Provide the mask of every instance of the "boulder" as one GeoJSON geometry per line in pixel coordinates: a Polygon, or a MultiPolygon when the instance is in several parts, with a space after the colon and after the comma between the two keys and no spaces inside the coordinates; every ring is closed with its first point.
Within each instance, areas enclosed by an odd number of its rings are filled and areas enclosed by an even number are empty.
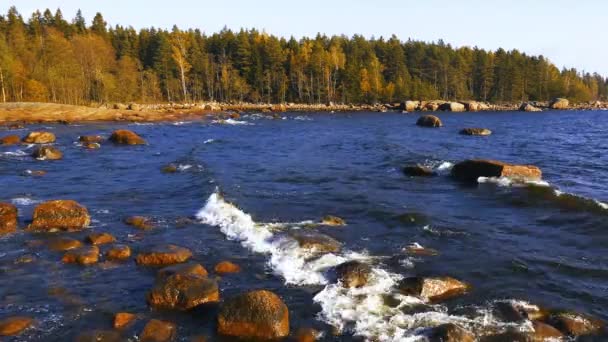
{"type": "Polygon", "coordinates": [[[81,333],[76,337],[74,341],[79,342],[120,342],[124,341],[121,336],[119,332],[111,330],[92,330],[86,331],[81,333]]]}
{"type": "Polygon", "coordinates": [[[422,165],[417,164],[419,165],[411,166],[407,166],[402,169],[403,173],[408,176],[421,177],[429,177],[434,176],[436,175],[434,171],[430,168],[422,165]]]}
{"type": "Polygon", "coordinates": [[[240,266],[229,261],[222,261],[216,265],[214,269],[216,274],[222,274],[237,273],[241,271],[241,270],[240,266]]]}
{"type": "Polygon", "coordinates": [[[47,245],[50,250],[55,251],[66,251],[76,249],[82,247],[82,243],[78,240],[70,238],[63,237],[59,237],[50,240],[47,245]]]}
{"type": "Polygon", "coordinates": [[[312,328],[300,328],[297,332],[295,337],[295,341],[300,342],[313,342],[318,341],[316,340],[322,336],[320,332],[312,328]]]}
{"type": "Polygon", "coordinates": [[[33,150],[32,154],[32,158],[33,157],[39,160],[59,160],[63,158],[63,156],[62,152],[58,149],[52,146],[40,146],[33,150]]]}
{"type": "Polygon", "coordinates": [[[468,160],[458,163],[453,167],[451,172],[454,177],[460,180],[470,182],[477,182],[479,177],[507,177],[512,179],[525,180],[540,180],[542,177],[542,172],[538,167],[531,165],[516,165],[493,160],[486,160],[476,159],[474,160],[468,160]]]}
{"type": "Polygon", "coordinates": [[[30,132],[27,136],[23,138],[22,142],[29,144],[48,144],[53,143],[57,140],[54,134],[50,132],[36,131],[33,132],[30,132]]]}
{"type": "Polygon", "coordinates": [[[440,107],[442,105],[446,102],[443,101],[429,101],[424,104],[423,109],[429,111],[437,111],[440,107]]]}
{"type": "Polygon", "coordinates": [[[82,143],[101,143],[105,140],[102,136],[96,135],[92,136],[79,136],[78,141],[82,143]]]}
{"type": "Polygon", "coordinates": [[[124,220],[125,224],[144,230],[147,230],[153,228],[153,225],[150,218],[142,216],[131,216],[133,217],[129,217],[124,220]]]}
{"type": "Polygon", "coordinates": [[[569,101],[567,99],[563,98],[555,98],[549,103],[549,107],[552,109],[568,109],[569,105],[569,101]]]}
{"type": "Polygon", "coordinates": [[[147,294],[147,301],[149,305],[155,308],[166,309],[175,309],[185,311],[206,303],[219,302],[219,291],[217,282],[209,278],[191,274],[181,274],[177,273],[172,275],[158,279],[153,289],[147,294]]]}
{"type": "Polygon", "coordinates": [[[105,255],[108,260],[119,261],[128,259],[131,255],[131,250],[129,246],[125,245],[113,245],[105,254],[105,255]]]}
{"type": "Polygon", "coordinates": [[[338,252],[341,248],[341,243],[333,238],[324,234],[314,232],[306,231],[302,231],[300,232],[292,232],[291,235],[297,242],[300,248],[314,254],[319,254],[334,253],[338,252]]]}
{"type": "Polygon", "coordinates": [[[118,110],[125,110],[127,109],[127,105],[120,103],[117,103],[113,104],[112,108],[118,110]]]}
{"type": "Polygon", "coordinates": [[[112,243],[116,241],[115,237],[112,235],[108,233],[92,233],[87,236],[86,241],[94,245],[99,245],[112,243]]]}
{"type": "Polygon", "coordinates": [[[450,277],[412,277],[403,279],[398,285],[399,292],[405,295],[416,296],[426,299],[432,302],[440,301],[464,294],[468,291],[469,287],[468,285],[460,281],[450,277]]]}
{"type": "Polygon", "coordinates": [[[218,315],[218,333],[221,335],[232,336],[240,338],[267,339],[277,339],[289,336],[289,310],[280,297],[272,292],[265,290],[255,290],[239,295],[228,300],[220,306],[220,311],[218,315]]]}
{"type": "Polygon", "coordinates": [[[521,103],[523,104],[519,107],[519,111],[530,112],[540,112],[543,110],[529,103],[521,103]]]}
{"type": "Polygon", "coordinates": [[[464,128],[458,133],[462,135],[479,136],[488,136],[492,134],[492,131],[488,129],[484,128],[464,128]]]}
{"type": "Polygon", "coordinates": [[[473,112],[477,112],[481,110],[484,110],[484,105],[483,107],[481,103],[474,101],[465,101],[460,103],[463,104],[466,110],[466,111],[473,112]]]}
{"type": "Polygon", "coordinates": [[[351,288],[358,288],[366,285],[368,281],[371,274],[371,268],[368,264],[353,260],[341,264],[336,267],[336,271],[337,277],[344,287],[351,288]]]}
{"type": "Polygon", "coordinates": [[[604,322],[594,317],[571,312],[562,312],[553,314],[549,318],[548,323],[567,335],[573,336],[596,335],[604,331],[605,327],[604,322]]]}
{"type": "Polygon", "coordinates": [[[97,149],[101,148],[101,145],[98,143],[83,143],[82,146],[87,149],[97,149]]]}
{"type": "Polygon", "coordinates": [[[0,235],[10,233],[16,231],[18,224],[18,212],[17,208],[13,205],[8,203],[0,203],[0,235]]]}
{"type": "Polygon", "coordinates": [[[177,332],[177,327],[174,323],[153,319],[152,318],[145,326],[139,337],[139,342],[167,342],[172,341],[176,338],[177,332]]]}
{"type": "Polygon", "coordinates": [[[138,317],[134,314],[125,312],[120,312],[115,314],[113,323],[113,327],[116,329],[121,329],[131,324],[138,317]]]}
{"type": "Polygon", "coordinates": [[[8,135],[10,136],[5,136],[0,139],[0,145],[6,146],[11,145],[15,145],[20,143],[21,142],[21,138],[19,136],[15,135],[8,135]]]}
{"type": "Polygon", "coordinates": [[[148,251],[139,253],[136,258],[136,262],[141,265],[152,266],[160,266],[186,262],[192,256],[192,252],[188,249],[170,244],[171,245],[157,246],[148,251]]]}
{"type": "Polygon", "coordinates": [[[423,116],[422,116],[417,120],[416,125],[423,127],[431,127],[433,128],[438,127],[442,127],[443,125],[440,119],[437,117],[433,115],[425,115],[423,116]]]}
{"type": "Polygon", "coordinates": [[[431,329],[428,340],[431,342],[472,342],[477,341],[472,333],[457,325],[452,323],[447,323],[435,327],[431,329]]]}
{"type": "Polygon", "coordinates": [[[130,103],[127,108],[128,110],[139,111],[141,110],[141,106],[138,104],[134,103],[130,103]]]}
{"type": "Polygon", "coordinates": [[[118,144],[129,145],[142,145],[146,144],[146,141],[134,132],[127,130],[116,130],[111,135],[109,140],[114,143],[118,144]]]}
{"type": "Polygon", "coordinates": [[[53,200],[41,204],[36,207],[34,211],[32,223],[28,226],[27,230],[42,231],[77,231],[86,228],[90,223],[90,218],[87,208],[71,200],[53,200]]]}
{"type": "Polygon", "coordinates": [[[563,338],[563,334],[557,329],[550,325],[536,321],[532,322],[534,330],[532,334],[532,338],[534,342],[540,342],[550,340],[554,340],[559,341],[563,338]]]}
{"type": "Polygon", "coordinates": [[[439,109],[443,111],[460,112],[464,112],[465,110],[465,105],[462,104],[457,102],[447,102],[440,105],[439,109]]]}
{"type": "Polygon", "coordinates": [[[321,223],[322,225],[331,226],[342,226],[346,225],[346,224],[345,220],[339,217],[330,215],[326,215],[321,219],[321,223]]]}
{"type": "Polygon", "coordinates": [[[34,321],[32,318],[23,316],[13,316],[15,317],[10,317],[0,320],[0,336],[15,336],[20,334],[26,329],[32,325],[34,321]]]}
{"type": "Polygon", "coordinates": [[[99,254],[99,248],[96,246],[88,246],[75,249],[71,250],[65,253],[62,259],[62,262],[67,263],[77,263],[83,265],[88,265],[93,264],[98,262],[99,254]]]}
{"type": "Polygon", "coordinates": [[[201,265],[193,262],[188,262],[190,263],[179,264],[166,267],[159,270],[157,274],[158,278],[165,278],[176,274],[185,275],[193,275],[201,277],[206,277],[208,274],[207,270],[201,265]]]}
{"type": "Polygon", "coordinates": [[[409,112],[411,112],[416,111],[420,106],[420,101],[406,101],[402,104],[401,109],[409,112]]]}

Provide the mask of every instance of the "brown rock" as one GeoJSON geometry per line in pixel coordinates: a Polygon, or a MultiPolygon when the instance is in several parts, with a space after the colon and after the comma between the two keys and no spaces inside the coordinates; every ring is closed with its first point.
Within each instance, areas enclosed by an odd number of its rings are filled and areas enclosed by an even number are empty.
{"type": "Polygon", "coordinates": [[[288,308],[278,296],[270,291],[262,290],[256,290],[239,295],[228,300],[221,305],[218,317],[218,333],[222,335],[233,336],[243,338],[276,339],[285,337],[289,335],[289,315],[288,308]]]}
{"type": "Polygon", "coordinates": [[[159,270],[157,274],[158,278],[165,278],[176,274],[185,275],[192,275],[202,277],[206,277],[208,274],[207,270],[201,265],[193,262],[188,263],[180,264],[165,267],[159,270]]]}
{"type": "Polygon", "coordinates": [[[431,127],[433,128],[438,127],[442,127],[443,125],[440,119],[437,117],[433,115],[425,115],[423,116],[422,116],[417,120],[416,125],[423,127],[431,127]]]}
{"type": "Polygon", "coordinates": [[[99,254],[99,248],[96,246],[88,246],[82,247],[77,249],[71,250],[64,254],[62,261],[65,263],[77,263],[83,265],[88,265],[93,264],[98,262],[99,254]]]}
{"type": "Polygon", "coordinates": [[[519,111],[532,112],[540,112],[543,110],[539,108],[538,108],[533,105],[529,103],[521,103],[523,104],[519,107],[519,111]]]}
{"type": "Polygon", "coordinates": [[[48,246],[49,249],[53,251],[66,251],[76,249],[82,247],[82,243],[78,240],[70,238],[62,237],[58,237],[60,238],[55,238],[49,241],[48,246]]]}
{"type": "Polygon", "coordinates": [[[465,110],[465,105],[462,104],[457,102],[447,102],[440,105],[439,109],[443,111],[460,112],[464,112],[465,110]]]}
{"type": "Polygon", "coordinates": [[[403,173],[408,176],[417,177],[431,177],[436,175],[434,171],[430,168],[422,165],[417,164],[419,165],[411,166],[407,166],[403,168],[403,173]]]}
{"type": "Polygon", "coordinates": [[[170,164],[165,166],[160,170],[164,173],[176,173],[178,170],[177,166],[173,164],[170,164]]]}
{"type": "Polygon", "coordinates": [[[186,262],[192,255],[192,252],[185,248],[174,245],[168,245],[164,246],[157,246],[146,252],[139,253],[137,256],[136,261],[139,265],[158,266],[167,265],[186,262]]]}
{"type": "Polygon", "coordinates": [[[475,340],[474,335],[470,332],[462,328],[455,324],[447,323],[448,324],[443,324],[433,328],[430,333],[429,340],[431,342],[474,342],[475,340]]]}
{"type": "Polygon", "coordinates": [[[405,101],[401,106],[402,109],[408,112],[412,112],[418,109],[420,105],[420,101],[405,101]]]}
{"type": "Polygon", "coordinates": [[[438,251],[434,249],[424,247],[417,244],[413,244],[404,248],[404,251],[408,254],[416,256],[435,256],[440,255],[438,251]]]}
{"type": "Polygon", "coordinates": [[[329,236],[314,232],[310,232],[303,231],[299,232],[292,232],[291,235],[298,243],[300,248],[304,249],[312,253],[317,253],[321,254],[338,252],[341,248],[341,243],[333,238],[329,236]]]}
{"type": "Polygon", "coordinates": [[[296,334],[296,341],[299,342],[315,342],[320,334],[319,333],[319,332],[314,329],[310,328],[300,328],[296,334]]]}
{"type": "Polygon", "coordinates": [[[462,135],[479,136],[488,136],[492,134],[492,131],[488,129],[484,128],[464,128],[458,133],[462,135]]]}
{"type": "Polygon", "coordinates": [[[127,130],[115,130],[111,136],[109,140],[117,144],[132,145],[142,145],[146,144],[146,141],[134,132],[127,130]]]}
{"type": "Polygon", "coordinates": [[[13,205],[8,203],[0,203],[0,235],[10,233],[16,231],[18,223],[18,212],[17,208],[13,205]]]}
{"type": "Polygon", "coordinates": [[[90,217],[87,209],[83,206],[72,200],[55,200],[41,203],[35,208],[33,216],[33,222],[28,226],[27,230],[44,231],[73,231],[82,230],[90,224],[90,217]]]}
{"type": "Polygon", "coordinates": [[[115,329],[121,329],[132,323],[136,318],[135,314],[123,312],[115,313],[113,325],[115,329]]]}
{"type": "Polygon", "coordinates": [[[207,303],[219,301],[219,289],[216,281],[208,278],[190,274],[174,274],[167,277],[159,278],[154,287],[147,295],[147,301],[149,305],[156,308],[167,309],[188,310],[200,305],[207,303]]]}
{"type": "Polygon", "coordinates": [[[102,146],[98,143],[90,143],[86,142],[88,143],[83,143],[82,146],[87,149],[98,149],[102,146]]]}
{"type": "Polygon", "coordinates": [[[0,320],[0,336],[14,336],[18,335],[33,324],[34,320],[30,317],[18,316],[14,316],[0,320]]]}
{"type": "Polygon", "coordinates": [[[23,138],[23,142],[25,143],[32,144],[46,144],[53,143],[57,140],[54,134],[50,132],[30,132],[27,136],[23,138]]]}
{"type": "Polygon", "coordinates": [[[237,273],[241,271],[241,267],[229,261],[222,261],[216,265],[214,269],[216,273],[220,274],[237,273]]]}
{"type": "Polygon", "coordinates": [[[338,279],[344,287],[351,288],[356,288],[364,286],[367,284],[369,277],[371,273],[371,268],[368,264],[353,260],[341,264],[336,267],[336,272],[338,279]]]}
{"type": "Polygon", "coordinates": [[[517,165],[491,160],[484,160],[478,159],[476,160],[468,160],[458,163],[452,169],[452,175],[458,179],[470,182],[477,182],[479,177],[505,177],[522,180],[540,180],[542,177],[542,172],[538,167],[531,165],[517,165]]]}
{"type": "Polygon", "coordinates": [[[569,101],[567,99],[563,98],[555,98],[549,103],[549,107],[552,109],[568,109],[569,105],[569,101]]]}
{"type": "Polygon", "coordinates": [[[42,176],[46,175],[47,172],[42,170],[26,170],[25,175],[36,176],[42,176]]]}
{"type": "Polygon", "coordinates": [[[0,140],[0,145],[8,146],[9,145],[15,145],[20,143],[21,142],[21,138],[19,136],[15,135],[11,135],[3,137],[0,140]]]}
{"type": "Polygon", "coordinates": [[[466,293],[470,289],[468,285],[460,281],[450,277],[426,278],[416,277],[404,278],[399,284],[398,288],[401,293],[405,295],[419,296],[433,302],[435,302],[451,298],[466,293]]]}
{"type": "Polygon", "coordinates": [[[146,325],[141,333],[139,337],[139,342],[166,342],[173,341],[176,337],[177,333],[177,329],[176,325],[170,322],[152,319],[146,325]]]}
{"type": "Polygon", "coordinates": [[[99,245],[111,243],[115,242],[116,240],[114,236],[108,233],[92,233],[87,236],[86,241],[94,245],[99,245]]]}
{"type": "Polygon", "coordinates": [[[84,143],[97,143],[99,144],[103,142],[104,140],[104,138],[98,135],[94,136],[79,136],[79,142],[84,143]]]}
{"type": "Polygon", "coordinates": [[[76,337],[75,341],[78,342],[122,342],[123,340],[118,332],[111,330],[90,330],[92,331],[87,331],[80,334],[76,337]]]}
{"type": "Polygon", "coordinates": [[[128,225],[133,226],[140,229],[145,230],[153,228],[153,225],[150,219],[146,217],[142,216],[131,216],[133,217],[126,218],[124,222],[128,225]]]}
{"type": "Polygon", "coordinates": [[[129,246],[125,245],[115,245],[107,251],[105,255],[108,260],[119,261],[128,259],[131,255],[131,250],[129,246]]]}
{"type": "Polygon", "coordinates": [[[595,335],[603,331],[604,329],[604,322],[596,318],[581,314],[568,312],[567,312],[553,314],[549,319],[549,323],[556,328],[565,334],[572,336],[595,335]]]}
{"type": "Polygon", "coordinates": [[[541,322],[533,321],[534,332],[532,334],[532,338],[533,342],[543,342],[548,339],[552,339],[559,340],[564,336],[560,331],[553,327],[547,324],[541,322]]]}
{"type": "Polygon", "coordinates": [[[346,224],[345,220],[339,217],[330,215],[329,215],[322,217],[321,223],[322,225],[331,226],[342,226],[346,225],[346,224]]]}
{"type": "Polygon", "coordinates": [[[39,160],[59,160],[63,158],[63,156],[62,152],[58,149],[52,146],[42,146],[35,148],[32,153],[32,157],[33,157],[39,160]]]}

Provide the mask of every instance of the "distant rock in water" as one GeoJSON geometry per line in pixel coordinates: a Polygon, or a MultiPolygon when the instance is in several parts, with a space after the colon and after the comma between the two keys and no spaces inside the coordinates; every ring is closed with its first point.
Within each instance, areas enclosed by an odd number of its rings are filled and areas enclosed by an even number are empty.
{"type": "Polygon", "coordinates": [[[346,225],[346,224],[345,220],[339,217],[331,215],[326,215],[328,216],[324,216],[321,220],[321,225],[332,226],[342,226],[346,225]]]}
{"type": "Polygon", "coordinates": [[[18,212],[17,208],[13,205],[8,203],[0,203],[0,236],[4,234],[10,233],[16,231],[18,222],[18,212]]]}
{"type": "Polygon", "coordinates": [[[39,160],[59,160],[63,158],[63,153],[58,149],[52,146],[38,146],[32,153],[32,157],[33,157],[39,160]]]}
{"type": "Polygon", "coordinates": [[[403,279],[399,284],[398,288],[400,292],[405,295],[416,296],[435,302],[447,299],[464,294],[469,289],[468,285],[456,279],[449,277],[411,277],[403,279]]]}
{"type": "Polygon", "coordinates": [[[147,144],[145,140],[135,133],[129,130],[115,130],[112,134],[109,140],[117,144],[132,145],[142,145],[147,144]]]}
{"type": "Polygon", "coordinates": [[[434,171],[430,168],[422,165],[417,164],[419,165],[411,166],[407,166],[403,168],[403,173],[408,176],[421,177],[429,177],[434,176],[436,175],[434,171]]]}
{"type": "Polygon", "coordinates": [[[34,132],[30,132],[27,136],[23,138],[23,142],[29,144],[46,144],[53,143],[57,140],[54,134],[50,132],[36,131],[34,132]]]}
{"type": "Polygon", "coordinates": [[[479,177],[505,177],[520,180],[540,180],[542,177],[542,172],[538,167],[531,165],[517,165],[491,160],[466,160],[455,165],[452,169],[452,175],[459,180],[470,182],[477,182],[479,177]]]}
{"type": "Polygon", "coordinates": [[[531,104],[526,102],[525,102],[519,107],[519,111],[532,112],[540,112],[543,110],[531,104]]]}
{"type": "Polygon", "coordinates": [[[371,268],[368,264],[353,260],[341,264],[336,267],[336,273],[338,278],[344,287],[351,288],[356,288],[364,286],[367,284],[369,277],[371,273],[371,268]]]}
{"type": "Polygon", "coordinates": [[[19,136],[15,135],[11,135],[7,136],[0,138],[0,145],[6,146],[19,144],[21,142],[21,138],[19,136]]]}
{"type": "Polygon", "coordinates": [[[136,258],[136,262],[141,265],[154,266],[159,266],[175,264],[184,262],[191,258],[192,252],[188,249],[174,245],[166,245],[164,246],[157,246],[149,250],[139,253],[136,258]]]}
{"type": "Polygon", "coordinates": [[[552,109],[568,109],[569,105],[569,100],[568,100],[564,98],[555,98],[549,103],[549,107],[552,109]]]}
{"type": "Polygon", "coordinates": [[[104,140],[105,139],[101,136],[98,135],[94,136],[79,136],[79,142],[84,143],[102,143],[104,140]]]}
{"type": "Polygon", "coordinates": [[[33,222],[28,226],[28,230],[41,231],[77,231],[86,228],[90,223],[90,217],[87,208],[71,200],[53,200],[41,204],[36,207],[33,214],[33,222]]]}
{"type": "Polygon", "coordinates": [[[417,120],[416,125],[423,127],[442,127],[443,125],[440,119],[437,117],[433,115],[426,115],[422,116],[417,120]]]}
{"type": "Polygon", "coordinates": [[[464,128],[458,133],[462,135],[479,136],[487,136],[492,134],[492,131],[488,129],[484,128],[464,128]]]}
{"type": "Polygon", "coordinates": [[[330,236],[319,233],[302,231],[303,232],[293,232],[289,235],[298,242],[300,248],[308,251],[308,252],[321,254],[332,253],[338,252],[341,248],[341,243],[330,236]]]}
{"type": "Polygon", "coordinates": [[[441,104],[438,108],[443,111],[460,112],[464,112],[465,110],[465,105],[461,103],[455,102],[448,102],[441,104]]]}

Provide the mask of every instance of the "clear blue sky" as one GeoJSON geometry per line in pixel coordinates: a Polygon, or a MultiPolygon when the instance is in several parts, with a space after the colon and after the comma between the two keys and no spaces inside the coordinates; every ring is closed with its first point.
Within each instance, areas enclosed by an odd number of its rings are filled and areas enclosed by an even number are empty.
{"type": "Polygon", "coordinates": [[[101,12],[108,23],[142,28],[152,26],[170,29],[175,23],[181,28],[198,28],[208,33],[220,31],[224,26],[237,30],[242,27],[259,29],[277,35],[289,37],[313,36],[317,33],[352,35],[356,33],[371,37],[396,35],[403,40],[410,38],[427,41],[435,41],[441,39],[456,46],[477,46],[493,50],[499,47],[509,49],[516,48],[530,54],[543,54],[560,67],[565,66],[602,74],[608,77],[608,0],[602,0],[359,0],[306,0],[297,2],[282,0],[119,0],[0,0],[5,13],[12,4],[27,18],[34,9],[61,8],[66,18],[71,19],[80,7],[89,23],[96,12],[101,12]]]}

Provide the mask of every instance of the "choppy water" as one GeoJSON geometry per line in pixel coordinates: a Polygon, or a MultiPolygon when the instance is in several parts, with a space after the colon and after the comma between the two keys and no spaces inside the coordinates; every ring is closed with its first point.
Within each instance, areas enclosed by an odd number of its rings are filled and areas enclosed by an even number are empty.
{"type": "MultiPolygon", "coordinates": [[[[31,126],[27,130],[48,129],[56,134],[65,159],[55,162],[39,162],[29,157],[31,146],[0,147],[1,201],[14,203],[20,210],[21,225],[25,225],[37,203],[52,199],[74,199],[88,207],[93,219],[92,231],[108,231],[137,251],[160,242],[170,242],[192,249],[195,259],[211,271],[218,261],[230,260],[242,266],[243,272],[222,277],[220,287],[223,299],[250,289],[267,288],[281,295],[290,309],[292,332],[301,327],[313,327],[324,332],[324,340],[351,340],[353,335],[373,340],[415,340],[425,334],[426,328],[445,322],[456,322],[477,332],[503,329],[509,325],[490,315],[496,301],[511,300],[526,305],[572,310],[608,319],[608,256],[606,252],[608,223],[608,154],[604,143],[608,132],[608,115],[599,111],[582,111],[533,113],[479,113],[439,114],[446,127],[428,130],[414,125],[417,115],[387,113],[285,114],[281,121],[254,114],[223,122],[206,121],[144,125],[131,124],[59,125],[31,126]],[[532,186],[515,186],[504,180],[487,180],[477,185],[463,185],[448,177],[451,164],[467,158],[490,158],[542,167],[545,183],[532,186]],[[432,276],[448,275],[472,284],[473,290],[465,296],[436,305],[427,305],[412,297],[398,295],[392,286],[402,277],[413,275],[432,276]],[[297,229],[320,231],[343,242],[343,251],[313,260],[284,232],[297,229]],[[351,259],[370,261],[374,267],[371,283],[364,288],[347,290],[333,284],[330,267],[351,259]],[[105,143],[100,150],[86,150],[74,143],[79,135],[96,134],[107,136],[116,128],[131,128],[149,141],[148,146],[120,147],[105,143]],[[433,167],[440,175],[432,178],[412,178],[402,175],[401,167],[418,162],[433,167]],[[124,217],[134,215],[152,216],[158,228],[142,233],[121,223],[124,217]],[[440,251],[435,257],[409,257],[402,249],[414,243],[440,251]],[[340,216],[349,224],[344,227],[310,227],[327,213],[340,216]],[[488,127],[495,133],[488,137],[465,137],[457,134],[462,127],[488,127]],[[163,174],[160,169],[171,162],[179,166],[176,174],[163,174]],[[29,176],[27,170],[47,170],[43,177],[29,176]],[[198,222],[175,224],[181,217],[195,217],[198,222]],[[391,306],[386,301],[386,293],[393,297],[391,306]],[[426,306],[413,312],[407,308],[426,306]],[[340,337],[331,333],[341,328],[340,337]]],[[[34,315],[39,324],[18,339],[49,341],[70,339],[82,330],[110,328],[113,312],[127,311],[178,322],[180,340],[201,334],[215,339],[214,307],[187,313],[157,312],[146,307],[145,295],[154,283],[156,270],[137,266],[133,262],[85,267],[60,264],[61,254],[24,244],[29,240],[49,238],[21,232],[0,239],[0,317],[18,314],[34,315]],[[25,254],[36,254],[37,262],[17,265],[14,260],[25,254]]],[[[126,336],[134,336],[146,321],[142,318],[126,336]]],[[[531,329],[526,322],[516,328],[531,329]]],[[[86,232],[69,235],[84,238],[86,232]]]]}

